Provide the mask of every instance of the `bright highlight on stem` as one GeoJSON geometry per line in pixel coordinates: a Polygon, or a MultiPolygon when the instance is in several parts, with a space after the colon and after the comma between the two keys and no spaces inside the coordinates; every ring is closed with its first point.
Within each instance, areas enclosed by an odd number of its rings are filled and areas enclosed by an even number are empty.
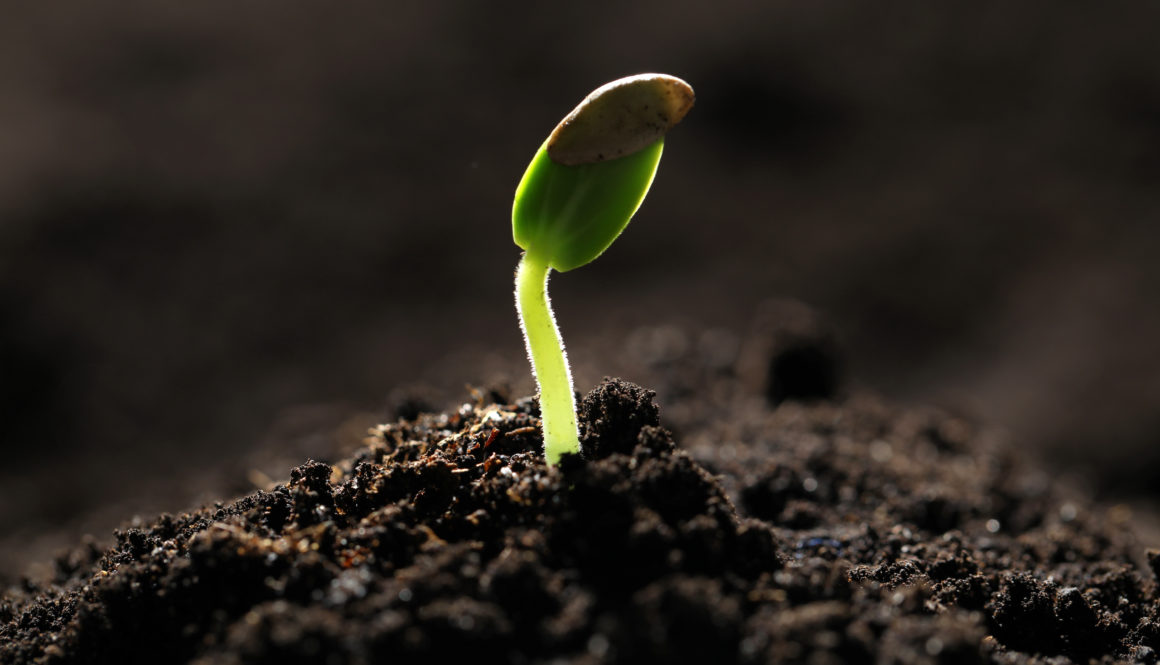
{"type": "Polygon", "coordinates": [[[541,414],[545,445],[545,455],[549,464],[556,464],[565,452],[579,452],[579,440],[572,380],[566,353],[548,298],[547,285],[550,269],[547,263],[525,252],[518,266],[516,276],[516,303],[528,353],[539,390],[541,414]]]}
{"type": "Polygon", "coordinates": [[[516,305],[539,392],[547,463],[556,464],[565,453],[580,453],[574,394],[569,366],[547,293],[549,271],[565,272],[589,263],[605,251],[621,233],[643,201],[653,181],[663,149],[665,132],[680,121],[693,104],[693,90],[682,80],[662,74],[643,74],[614,81],[598,88],[564,118],[534,156],[517,189],[513,206],[513,239],[525,251],[516,275],[516,305]]]}

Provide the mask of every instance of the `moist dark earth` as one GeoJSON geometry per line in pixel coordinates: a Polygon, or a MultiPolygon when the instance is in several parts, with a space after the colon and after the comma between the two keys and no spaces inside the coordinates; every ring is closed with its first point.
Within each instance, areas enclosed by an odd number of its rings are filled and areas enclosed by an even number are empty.
{"type": "Polygon", "coordinates": [[[473,390],[459,409],[435,414],[419,398],[398,400],[394,421],[373,428],[364,446],[289,469],[280,485],[184,514],[132,519],[104,548],[91,541],[57,558],[51,579],[27,579],[5,592],[0,608],[0,663],[451,663],[1019,663],[1156,662],[1160,648],[1159,553],[1141,554],[1123,515],[1070,496],[984,428],[940,410],[901,408],[837,385],[837,363],[825,343],[783,341],[768,360],[762,388],[755,391],[739,372],[697,352],[660,370],[656,391],[608,378],[580,400],[583,454],[549,468],[540,453],[537,401],[497,387],[473,390]]]}

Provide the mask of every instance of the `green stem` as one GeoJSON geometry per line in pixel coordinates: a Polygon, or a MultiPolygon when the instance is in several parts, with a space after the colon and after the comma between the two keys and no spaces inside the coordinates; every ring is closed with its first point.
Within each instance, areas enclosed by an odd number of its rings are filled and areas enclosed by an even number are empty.
{"type": "Polygon", "coordinates": [[[550,268],[547,262],[526,252],[519,263],[516,275],[516,304],[532,368],[538,385],[546,459],[550,465],[557,464],[564,453],[580,453],[580,448],[571,375],[564,347],[548,300],[547,285],[550,268]]]}

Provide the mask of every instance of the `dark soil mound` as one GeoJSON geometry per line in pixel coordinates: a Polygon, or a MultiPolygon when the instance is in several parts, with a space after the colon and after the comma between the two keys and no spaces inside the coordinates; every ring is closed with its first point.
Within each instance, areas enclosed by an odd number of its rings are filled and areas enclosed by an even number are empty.
{"type": "MultiPolygon", "coordinates": [[[[607,662],[1014,663],[1133,659],[1155,663],[1160,640],[1155,557],[1147,580],[1131,561],[1131,536],[1105,515],[1056,497],[1044,474],[1029,472],[962,421],[937,412],[896,411],[864,397],[808,405],[790,400],[773,409],[728,377],[699,374],[697,400],[677,401],[684,450],[661,425],[653,393],[620,381],[607,381],[582,400],[585,458],[569,457],[556,469],[543,464],[535,400],[478,400],[452,413],[426,414],[377,428],[366,447],[333,464],[310,462],[292,470],[288,483],[198,512],[156,519],[118,532],[114,547],[79,549],[58,560],[56,578],[9,591],[0,606],[0,663],[178,663],[607,662]]],[[[677,380],[666,391],[684,392],[677,380]]]]}

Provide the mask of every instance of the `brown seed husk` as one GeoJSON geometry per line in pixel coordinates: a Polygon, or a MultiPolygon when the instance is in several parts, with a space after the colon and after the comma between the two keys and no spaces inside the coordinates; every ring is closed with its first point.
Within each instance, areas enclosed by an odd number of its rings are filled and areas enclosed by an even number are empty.
{"type": "Polygon", "coordinates": [[[548,140],[547,150],[551,159],[560,164],[572,166],[614,159],[634,153],[654,143],[681,120],[694,104],[694,91],[685,81],[669,75],[649,73],[626,77],[607,83],[591,93],[557,125],[548,140]]]}

